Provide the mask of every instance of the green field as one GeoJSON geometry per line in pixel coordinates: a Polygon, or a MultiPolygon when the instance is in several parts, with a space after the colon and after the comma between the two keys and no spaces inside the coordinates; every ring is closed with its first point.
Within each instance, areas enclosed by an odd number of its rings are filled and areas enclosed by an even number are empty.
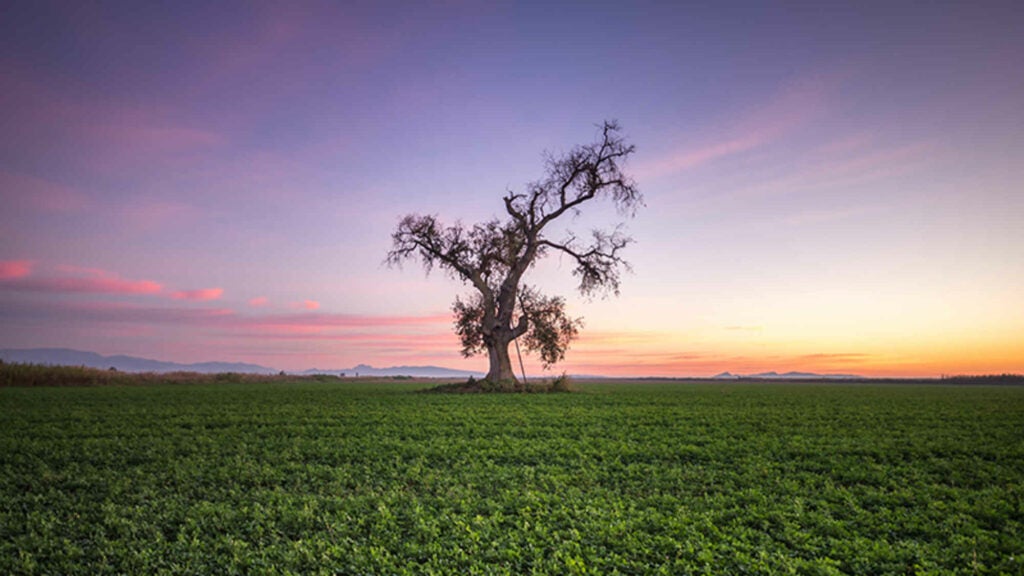
{"type": "Polygon", "coordinates": [[[416,383],[303,383],[116,386],[81,388],[0,388],[0,573],[5,574],[585,574],[1024,574],[1024,388],[922,385],[588,384],[575,394],[497,395],[415,394],[416,383]]]}

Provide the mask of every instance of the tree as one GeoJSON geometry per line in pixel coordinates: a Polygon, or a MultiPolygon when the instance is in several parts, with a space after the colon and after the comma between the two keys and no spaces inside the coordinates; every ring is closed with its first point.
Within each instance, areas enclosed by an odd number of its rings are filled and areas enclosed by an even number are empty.
{"type": "Polygon", "coordinates": [[[585,241],[569,230],[561,240],[550,240],[546,234],[552,224],[567,215],[576,215],[589,200],[611,200],[623,216],[631,216],[643,201],[634,181],[623,173],[620,166],[636,148],[625,143],[617,123],[605,121],[597,142],[580,146],[558,157],[545,153],[546,177],[527,185],[525,193],[508,192],[503,198],[506,216],[468,227],[459,222],[445,227],[435,215],[406,215],[392,235],[393,245],[385,261],[393,266],[418,256],[428,272],[435,266],[475,288],[472,294],[464,299],[457,297],[452,308],[455,315],[455,329],[462,342],[462,352],[466,357],[487,351],[490,366],[485,380],[501,388],[512,388],[516,382],[509,353],[509,343],[521,335],[526,348],[539,354],[545,368],[562,360],[570,342],[577,336],[582,320],[567,317],[564,298],[544,295],[530,285],[521,285],[524,275],[538,259],[550,253],[561,253],[574,263],[573,275],[579,278],[579,291],[585,296],[619,293],[620,270],[629,266],[619,253],[633,240],[622,233],[622,223],[611,230],[594,230],[585,241]]]}

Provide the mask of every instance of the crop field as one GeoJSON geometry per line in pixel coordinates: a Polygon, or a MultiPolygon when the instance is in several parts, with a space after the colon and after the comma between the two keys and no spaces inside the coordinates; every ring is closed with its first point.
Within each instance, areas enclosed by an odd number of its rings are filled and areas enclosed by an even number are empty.
{"type": "Polygon", "coordinates": [[[0,574],[1024,574],[1024,387],[913,385],[590,383],[574,394],[456,395],[414,393],[423,384],[294,381],[54,388],[0,388],[0,574]]]}

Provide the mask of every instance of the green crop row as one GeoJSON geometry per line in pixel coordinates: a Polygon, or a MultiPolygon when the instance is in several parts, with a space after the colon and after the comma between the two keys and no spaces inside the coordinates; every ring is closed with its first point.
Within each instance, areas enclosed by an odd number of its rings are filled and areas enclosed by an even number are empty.
{"type": "Polygon", "coordinates": [[[585,385],[580,393],[555,395],[415,395],[416,383],[297,383],[78,388],[0,388],[0,574],[1023,574],[1024,562],[1024,389],[1008,387],[683,384],[585,385]]]}

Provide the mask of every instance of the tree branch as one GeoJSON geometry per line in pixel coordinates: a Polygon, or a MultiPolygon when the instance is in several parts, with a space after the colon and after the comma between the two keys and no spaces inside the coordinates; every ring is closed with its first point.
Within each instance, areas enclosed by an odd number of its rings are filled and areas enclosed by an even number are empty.
{"type": "Polygon", "coordinates": [[[560,159],[548,158],[548,179],[534,185],[529,208],[530,216],[540,216],[534,219],[533,229],[538,232],[549,223],[606,191],[610,193],[620,212],[630,212],[642,203],[642,198],[634,182],[623,174],[619,164],[635,151],[635,146],[625,144],[624,140],[618,135],[619,127],[616,122],[608,121],[602,125],[602,138],[599,144],[578,147],[560,159]],[[548,205],[553,205],[553,210],[547,211],[548,205]],[[569,194],[569,190],[576,190],[574,195],[569,194]]]}
{"type": "Polygon", "coordinates": [[[400,266],[403,261],[418,254],[428,272],[433,266],[438,265],[459,277],[471,283],[486,297],[492,297],[491,289],[486,281],[484,272],[479,265],[473,264],[474,254],[464,238],[464,229],[459,224],[441,230],[435,216],[425,216],[407,215],[400,222],[398,227],[392,236],[393,248],[388,254],[385,261],[389,266],[400,266]]]}
{"type": "Polygon", "coordinates": [[[509,191],[507,195],[503,197],[506,212],[516,220],[524,230],[529,227],[526,216],[524,214],[514,207],[514,203],[517,199],[524,198],[524,195],[520,194],[515,194],[509,191]]]}
{"type": "Polygon", "coordinates": [[[576,237],[571,235],[567,239],[559,243],[541,239],[540,245],[562,252],[572,258],[576,264],[572,275],[580,277],[579,292],[589,296],[597,292],[610,292],[619,295],[620,268],[631,269],[628,263],[618,253],[634,240],[626,235],[618,228],[612,232],[597,230],[592,231],[593,241],[588,247],[576,248],[576,237]]]}

